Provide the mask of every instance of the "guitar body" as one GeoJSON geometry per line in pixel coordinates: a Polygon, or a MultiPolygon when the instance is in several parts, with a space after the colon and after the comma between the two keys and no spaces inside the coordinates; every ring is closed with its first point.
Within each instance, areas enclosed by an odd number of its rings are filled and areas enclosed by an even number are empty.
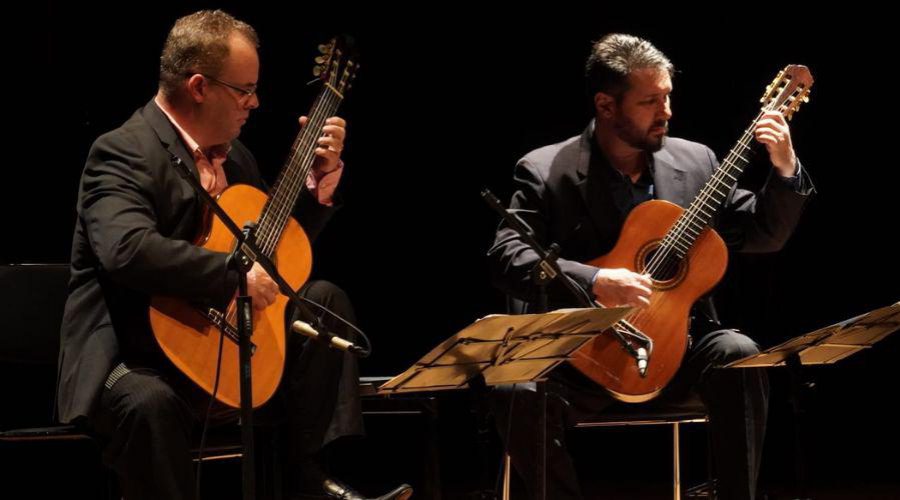
{"type": "MultiPolygon", "coordinates": [[[[615,398],[627,402],[642,402],[653,398],[667,385],[679,367],[687,347],[690,309],[696,301],[716,285],[726,271],[728,255],[724,242],[715,231],[708,227],[703,230],[686,256],[667,273],[654,272],[651,298],[649,308],[637,309],[625,320],[654,341],[645,378],[639,374],[634,360],[611,335],[603,334],[581,347],[570,361],[578,370],[603,387],[615,398]]],[[[681,207],[666,201],[653,200],[641,204],[632,210],[625,222],[618,241],[611,252],[587,263],[600,268],[625,268],[638,273],[644,273],[647,264],[660,243],[684,211],[681,207]]]]}
{"type": "MultiPolygon", "coordinates": [[[[165,297],[153,297],[149,313],[151,327],[159,346],[173,364],[202,389],[212,395],[215,382],[220,341],[223,342],[219,385],[215,398],[222,403],[235,408],[240,406],[238,346],[234,339],[222,333],[214,320],[216,313],[207,308],[198,307],[183,300],[165,297]]],[[[258,407],[270,399],[279,385],[283,373],[286,347],[285,312],[289,299],[279,293],[274,303],[263,310],[253,310],[253,334],[251,340],[254,347],[251,363],[253,407],[258,407]]],[[[285,280],[296,290],[306,281],[311,271],[312,257],[310,243],[302,228],[294,219],[289,217],[272,258],[285,280]]],[[[251,186],[233,184],[220,195],[218,202],[232,219],[239,225],[258,220],[267,201],[267,195],[251,186]]],[[[213,217],[210,226],[198,240],[197,244],[209,250],[229,253],[234,249],[235,241],[232,235],[218,218],[213,217]]],[[[226,311],[218,311],[226,317],[232,331],[237,331],[234,318],[235,304],[233,300],[226,311]]]]}

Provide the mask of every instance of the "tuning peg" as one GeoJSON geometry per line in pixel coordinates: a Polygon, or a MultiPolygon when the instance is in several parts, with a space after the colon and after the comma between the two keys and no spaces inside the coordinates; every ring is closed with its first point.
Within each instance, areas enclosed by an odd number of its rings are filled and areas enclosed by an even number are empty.
{"type": "Polygon", "coordinates": [[[319,46],[318,44],[318,49],[322,54],[326,54],[331,51],[331,44],[320,44],[319,46]]]}
{"type": "Polygon", "coordinates": [[[771,96],[772,90],[774,85],[774,81],[773,83],[768,85],[765,90],[763,95],[760,99],[760,103],[765,103],[771,96]]]}
{"type": "Polygon", "coordinates": [[[315,77],[320,77],[323,71],[323,68],[319,66],[317,66],[313,68],[313,73],[315,77]]]}
{"type": "Polygon", "coordinates": [[[314,59],[317,64],[321,65],[326,63],[328,59],[327,57],[323,56],[319,56],[314,59]]]}

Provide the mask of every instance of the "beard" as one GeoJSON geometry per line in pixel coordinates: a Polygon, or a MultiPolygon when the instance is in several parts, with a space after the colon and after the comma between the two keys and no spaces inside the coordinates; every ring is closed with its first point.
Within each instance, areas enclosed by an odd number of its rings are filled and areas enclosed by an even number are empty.
{"type": "Polygon", "coordinates": [[[618,114],[615,119],[613,125],[620,139],[629,145],[639,150],[650,153],[654,153],[660,150],[663,144],[663,138],[668,134],[668,125],[666,120],[660,120],[653,123],[650,127],[645,130],[639,129],[635,123],[630,119],[622,114],[618,114]],[[664,132],[660,135],[649,133],[656,128],[663,128],[664,132]]]}

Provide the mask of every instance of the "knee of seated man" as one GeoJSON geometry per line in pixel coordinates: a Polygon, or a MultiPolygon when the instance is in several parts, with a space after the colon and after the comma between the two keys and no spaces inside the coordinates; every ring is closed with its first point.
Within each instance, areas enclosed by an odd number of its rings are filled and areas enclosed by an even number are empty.
{"type": "MultiPolygon", "coordinates": [[[[323,280],[317,280],[309,283],[304,287],[303,292],[305,297],[325,307],[338,316],[351,323],[355,323],[356,319],[352,304],[346,292],[331,282],[323,280]]],[[[335,333],[351,341],[358,341],[357,337],[352,330],[344,327],[341,322],[332,318],[327,314],[320,314],[328,326],[335,329],[335,333]]],[[[295,312],[294,319],[304,319],[302,314],[295,312]]]]}
{"type": "Polygon", "coordinates": [[[330,304],[336,301],[344,301],[349,302],[349,298],[344,290],[330,281],[324,280],[315,280],[308,284],[303,291],[309,299],[324,304],[328,303],[330,304]]]}
{"type": "Polygon", "coordinates": [[[759,353],[759,347],[751,338],[737,331],[729,331],[727,334],[722,336],[717,344],[723,360],[726,364],[755,354],[759,353]]]}
{"type": "MultiPolygon", "coordinates": [[[[129,392],[123,400],[125,415],[134,422],[162,422],[173,424],[180,422],[189,423],[190,413],[185,404],[176,393],[173,388],[159,378],[155,377],[135,375],[141,379],[135,378],[132,382],[129,392]]],[[[125,382],[124,378],[119,383],[125,382]]]]}

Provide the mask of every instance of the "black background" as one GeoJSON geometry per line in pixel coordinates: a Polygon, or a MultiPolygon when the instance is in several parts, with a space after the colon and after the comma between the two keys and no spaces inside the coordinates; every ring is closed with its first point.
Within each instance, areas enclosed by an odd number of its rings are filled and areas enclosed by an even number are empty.
{"type": "MultiPolygon", "coordinates": [[[[362,364],[364,374],[397,374],[438,342],[484,314],[503,311],[502,297],[487,282],[485,257],[497,220],[478,197],[484,186],[508,201],[514,162],[531,149],[579,134],[592,114],[582,86],[583,64],[592,41],[613,30],[647,37],[677,65],[670,134],[706,143],[722,157],[754,116],[764,87],[788,63],[807,64],[816,79],[810,100],[792,120],[794,146],[819,191],[792,240],[777,256],[732,256],[730,272],[719,290],[728,324],[745,330],[766,346],[899,300],[897,233],[895,45],[885,12],[831,9],[821,20],[806,17],[806,6],[778,4],[735,12],[685,7],[679,11],[651,8],[584,9],[558,5],[529,8],[444,3],[352,8],[348,5],[302,7],[224,2],[217,5],[255,26],[261,38],[260,106],[240,137],[253,150],[268,178],[274,177],[296,132],[296,117],[306,112],[318,88],[307,87],[316,45],[335,33],[350,33],[356,37],[362,67],[341,113],[349,122],[342,190],[347,203],[315,245],[315,275],[341,285],[355,302],[361,326],[374,341],[374,356],[362,364]]],[[[197,3],[172,5],[144,2],[74,7],[62,2],[39,2],[6,21],[23,24],[25,31],[7,42],[5,170],[1,196],[4,217],[0,262],[66,262],[69,254],[78,179],[88,147],[97,135],[117,126],[155,93],[158,55],[167,30],[178,16],[212,5],[197,3]]],[[[808,460],[816,484],[859,485],[874,482],[897,485],[895,450],[900,440],[893,412],[899,339],[892,338],[835,366],[810,369],[818,388],[810,403],[809,422],[813,437],[808,460]]],[[[790,482],[791,427],[784,372],[774,371],[771,427],[763,472],[763,486],[790,482]]],[[[743,185],[756,188],[766,174],[765,161],[757,161],[744,176],[743,185]]],[[[660,435],[643,436],[664,455],[660,435]]],[[[654,473],[664,482],[665,468],[654,473]]]]}

